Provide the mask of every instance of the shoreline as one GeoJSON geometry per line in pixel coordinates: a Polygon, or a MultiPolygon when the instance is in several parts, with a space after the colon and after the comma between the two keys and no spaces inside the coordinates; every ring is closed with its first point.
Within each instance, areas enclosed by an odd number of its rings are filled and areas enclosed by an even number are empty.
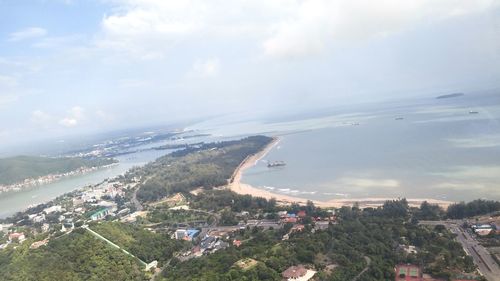
{"type": "MultiPolygon", "coordinates": [[[[307,201],[312,201],[316,206],[326,208],[339,208],[343,206],[351,206],[358,203],[360,207],[375,207],[382,206],[385,201],[399,199],[397,198],[360,198],[338,199],[333,199],[325,201],[315,200],[311,200],[306,198],[270,192],[271,191],[258,188],[242,182],[242,176],[244,171],[249,168],[254,166],[274,148],[279,143],[280,139],[277,137],[273,137],[273,141],[271,142],[259,152],[246,158],[236,169],[227,187],[229,189],[237,194],[246,195],[250,195],[258,197],[262,197],[268,199],[275,198],[278,203],[284,205],[289,205],[293,203],[297,203],[303,205],[307,203],[307,201]]],[[[436,204],[445,209],[455,202],[426,198],[406,198],[409,205],[418,207],[422,202],[426,201],[431,204],[436,204]]]]}

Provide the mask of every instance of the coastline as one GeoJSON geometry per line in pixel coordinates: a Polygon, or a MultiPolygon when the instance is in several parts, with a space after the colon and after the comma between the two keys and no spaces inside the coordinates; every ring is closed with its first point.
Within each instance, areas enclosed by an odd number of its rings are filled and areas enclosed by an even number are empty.
{"type": "MultiPolygon", "coordinates": [[[[280,139],[277,137],[273,137],[273,140],[259,152],[246,158],[236,169],[227,187],[227,188],[236,193],[243,195],[250,195],[258,197],[262,197],[268,199],[275,198],[278,203],[284,205],[288,205],[293,203],[297,203],[303,205],[307,203],[307,201],[312,201],[316,206],[326,208],[332,207],[337,208],[344,206],[351,206],[358,203],[360,207],[377,207],[383,205],[385,201],[399,199],[397,198],[361,198],[339,199],[332,199],[327,201],[311,200],[305,198],[275,193],[246,184],[241,181],[243,172],[247,169],[254,166],[274,148],[279,143],[280,139]]],[[[436,204],[443,208],[445,208],[456,202],[425,198],[407,198],[409,205],[418,207],[422,202],[426,201],[432,204],[436,204]]]]}

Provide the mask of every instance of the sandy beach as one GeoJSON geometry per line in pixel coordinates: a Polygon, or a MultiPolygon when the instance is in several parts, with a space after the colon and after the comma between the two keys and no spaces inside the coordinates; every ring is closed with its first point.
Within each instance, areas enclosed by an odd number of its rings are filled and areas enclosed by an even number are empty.
{"type": "MultiPolygon", "coordinates": [[[[271,143],[265,147],[262,151],[247,158],[242,162],[236,170],[228,186],[229,189],[239,194],[247,194],[268,199],[275,198],[279,204],[290,204],[292,203],[305,204],[309,199],[269,192],[270,191],[257,188],[241,182],[243,172],[247,169],[257,164],[260,159],[261,159],[279,143],[280,139],[275,137],[271,143]]],[[[396,199],[398,198],[353,198],[351,199],[334,199],[326,201],[310,200],[317,206],[326,208],[329,207],[333,207],[338,208],[344,206],[351,206],[356,203],[358,203],[360,207],[375,207],[383,205],[384,201],[396,199]]],[[[410,206],[419,206],[424,201],[441,206],[444,209],[455,202],[424,198],[406,198],[410,206]]]]}

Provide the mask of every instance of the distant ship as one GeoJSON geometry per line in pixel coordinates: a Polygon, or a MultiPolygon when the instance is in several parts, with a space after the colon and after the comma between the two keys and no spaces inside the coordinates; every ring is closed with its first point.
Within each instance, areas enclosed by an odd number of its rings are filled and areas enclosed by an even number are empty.
{"type": "Polygon", "coordinates": [[[469,111],[469,114],[477,114],[480,112],[476,111],[469,111]]]}
{"type": "Polygon", "coordinates": [[[268,168],[277,167],[285,166],[287,164],[283,161],[275,161],[271,162],[268,162],[267,166],[268,168]]]}
{"type": "Polygon", "coordinates": [[[404,120],[404,117],[396,117],[395,120],[404,120]]]}

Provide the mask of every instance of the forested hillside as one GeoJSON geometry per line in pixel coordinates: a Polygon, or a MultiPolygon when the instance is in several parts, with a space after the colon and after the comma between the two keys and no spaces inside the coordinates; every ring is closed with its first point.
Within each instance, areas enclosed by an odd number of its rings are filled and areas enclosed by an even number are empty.
{"type": "Polygon", "coordinates": [[[187,192],[199,187],[210,188],[218,186],[225,185],[241,162],[248,156],[255,154],[272,141],[272,138],[264,136],[253,136],[241,140],[207,144],[197,147],[192,147],[178,151],[160,158],[140,169],[130,176],[140,176],[147,179],[140,187],[137,196],[141,201],[153,201],[177,192],[187,192]]]}
{"type": "Polygon", "coordinates": [[[16,183],[31,178],[36,178],[51,174],[60,174],[70,172],[82,167],[95,167],[110,164],[115,162],[115,160],[109,159],[95,159],[73,158],[55,158],[32,156],[18,156],[16,157],[6,158],[0,159],[0,184],[7,185],[16,183]]]}

